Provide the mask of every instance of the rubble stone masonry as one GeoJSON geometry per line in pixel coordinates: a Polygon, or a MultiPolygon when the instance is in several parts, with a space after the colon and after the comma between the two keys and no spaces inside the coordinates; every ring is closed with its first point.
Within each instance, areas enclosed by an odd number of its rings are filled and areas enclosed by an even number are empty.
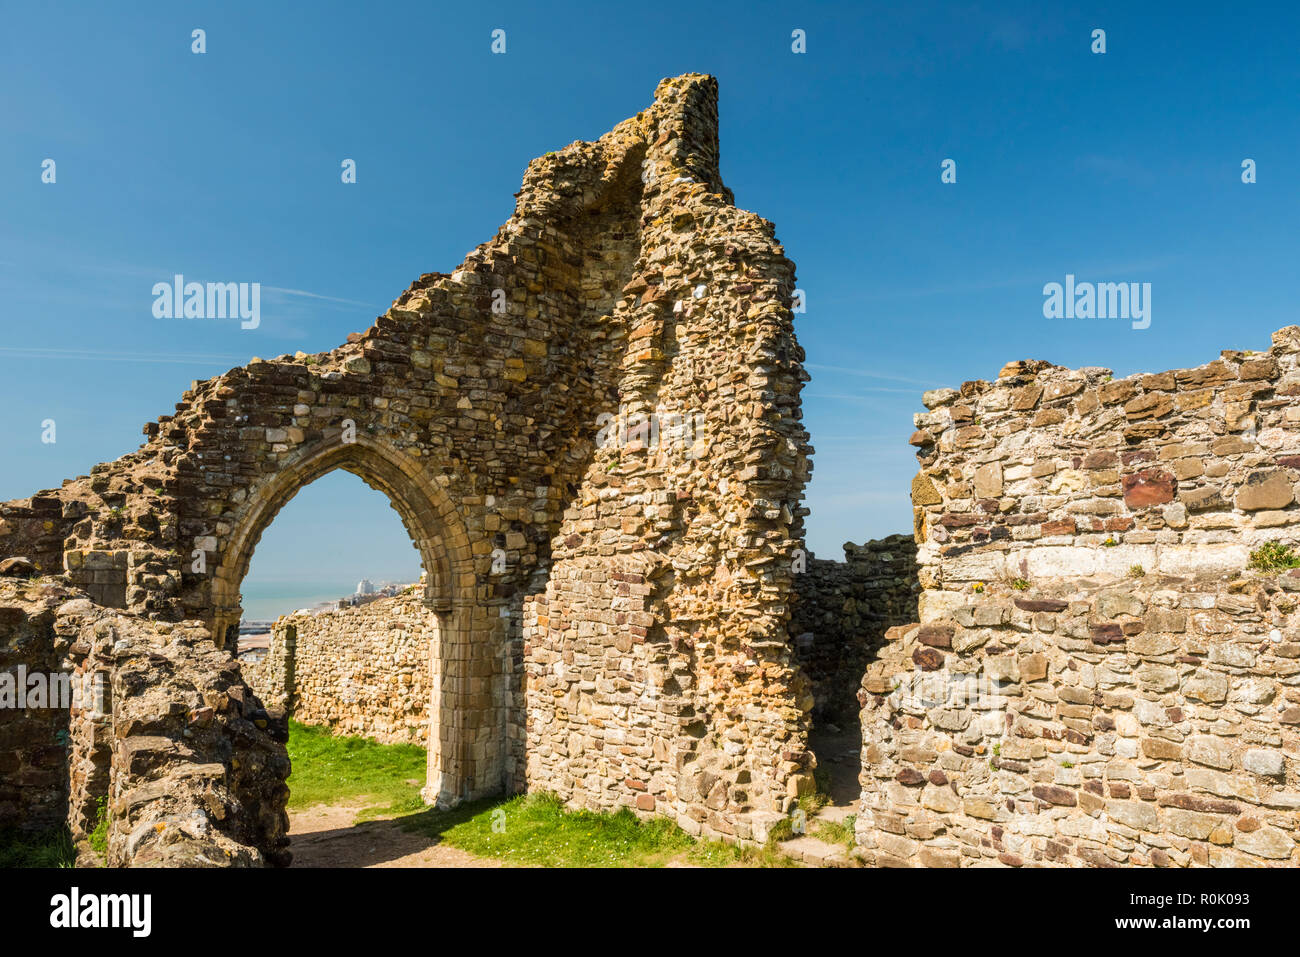
{"type": "Polygon", "coordinates": [[[93,603],[84,593],[55,580],[0,578],[0,607],[8,647],[40,651],[33,661],[42,677],[66,676],[68,687],[86,689],[68,701],[0,710],[0,739],[22,764],[15,772],[5,771],[0,826],[38,831],[67,822],[74,837],[86,837],[97,825],[102,804],[107,818],[107,861],[110,866],[259,866],[288,864],[286,730],[283,721],[268,713],[240,676],[240,665],[215,648],[201,622],[156,622],[93,603]]]}
{"type": "Polygon", "coordinates": [[[1270,540],[1300,543],[1300,512],[1295,503],[1300,461],[1300,326],[1278,331],[1268,352],[1227,352],[1206,366],[1114,380],[1105,368],[1066,369],[1038,361],[1011,363],[996,379],[928,393],[913,436],[921,468],[912,486],[921,585],[918,623],[897,628],[863,679],[862,812],[856,826],[861,855],[878,865],[1299,865],[1300,861],[1300,576],[1247,570],[1252,551],[1270,540]]]}
{"type": "Polygon", "coordinates": [[[384,743],[426,744],[431,720],[432,682],[431,658],[436,663],[437,615],[426,606],[420,593],[414,592],[318,614],[294,614],[280,618],[274,626],[269,651],[259,663],[243,665],[245,677],[265,703],[302,723],[329,727],[337,733],[368,737],[384,743]]]}

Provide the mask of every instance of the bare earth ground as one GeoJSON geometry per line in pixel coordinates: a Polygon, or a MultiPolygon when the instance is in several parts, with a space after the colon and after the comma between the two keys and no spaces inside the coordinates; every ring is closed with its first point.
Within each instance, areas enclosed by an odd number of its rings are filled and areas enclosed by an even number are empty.
{"type": "Polygon", "coordinates": [[[371,820],[357,824],[353,823],[362,806],[318,806],[290,812],[290,832],[293,867],[395,867],[406,868],[435,867],[458,868],[503,866],[499,861],[475,856],[455,848],[438,843],[436,838],[404,831],[392,820],[371,820]]]}

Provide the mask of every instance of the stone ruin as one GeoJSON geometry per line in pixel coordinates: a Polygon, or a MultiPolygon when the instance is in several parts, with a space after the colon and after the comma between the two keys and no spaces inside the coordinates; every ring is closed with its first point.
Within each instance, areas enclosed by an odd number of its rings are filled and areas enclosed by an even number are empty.
{"type": "MultiPolygon", "coordinates": [[[[367,330],[331,352],[261,360],[192,386],[172,413],[147,424],[141,449],[0,511],[0,555],[26,557],[46,584],[4,587],[5,669],[30,656],[68,670],[59,630],[95,633],[94,663],[114,686],[144,644],[202,628],[228,656],[241,615],[239,589],[262,531],[301,487],[335,468],[347,469],[390,497],[421,555],[426,584],[421,639],[430,650],[427,800],[443,804],[527,789],[552,791],[576,805],[670,814],[695,831],[750,840],[810,786],[808,688],[786,640],[810,449],[801,417],[802,358],[791,324],[794,269],[765,219],[736,208],[718,173],[717,85],[711,76],[689,75],[661,82],[652,105],[591,144],[579,142],[530,162],[511,219],[451,274],[424,274],[367,330]],[[48,609],[69,588],[112,615],[91,620],[76,597],[48,609]]],[[[117,721],[116,698],[101,734],[112,759],[84,753],[80,734],[66,751],[47,736],[48,717],[4,715],[5,776],[0,821],[33,825],[59,817],[56,782],[109,799],[111,835],[135,833],[138,791],[154,781],[144,761],[116,760],[173,734],[175,726],[117,721]],[[38,792],[45,814],[28,813],[38,792]]],[[[235,670],[188,651],[172,677],[179,708],[233,729],[222,738],[281,755],[272,726],[258,726],[261,706],[235,670]]],[[[279,833],[248,830],[217,801],[205,812],[209,826],[247,848],[231,858],[274,861],[279,833]]],[[[172,745],[205,770],[223,761],[187,738],[172,745]]],[[[265,800],[282,792],[284,762],[271,761],[265,800]]],[[[212,781],[196,775],[192,803],[202,809],[212,781]]],[[[115,860],[133,852],[111,843],[115,860]]],[[[80,834],[84,812],[69,815],[80,834]]]]}
{"type": "Polygon", "coordinates": [[[913,439],[922,468],[911,486],[920,586],[917,623],[895,627],[862,680],[862,812],[856,823],[861,856],[870,864],[889,865],[1300,866],[1300,570],[1274,574],[1250,570],[1252,552],[1274,541],[1300,546],[1300,326],[1278,331],[1266,353],[1228,351],[1202,367],[1114,379],[1106,368],[1067,369],[1039,361],[1010,363],[994,382],[976,381],[926,394],[913,439]]]}
{"type": "Polygon", "coordinates": [[[441,805],[524,790],[553,792],[574,806],[670,816],[694,834],[761,842],[813,785],[809,734],[815,720],[862,721],[863,758],[856,856],[875,866],[1300,864],[1300,619],[1294,613],[1300,578],[1247,571],[1251,550],[1272,538],[1296,543],[1300,468],[1300,327],[1279,331],[1268,354],[1232,353],[1197,369],[1112,380],[1107,371],[1012,362],[996,380],[928,393],[918,423],[913,534],[847,548],[842,564],[804,554],[802,495],[812,464],[798,396],[807,377],[791,323],[794,270],[767,221],[736,208],[718,174],[716,81],[693,74],[661,82],[653,105],[593,143],[576,143],[529,164],[513,217],[453,273],[422,275],[371,328],[332,352],[255,361],[191,388],[136,451],[56,488],[1,507],[0,670],[68,674],[90,691],[67,708],[0,709],[0,827],[67,824],[83,836],[106,800],[110,864],[286,865],[286,713],[339,730],[428,746],[427,801],[441,805]],[[262,531],[301,487],[339,467],[387,494],[422,557],[420,591],[333,614],[281,618],[266,659],[251,667],[232,660],[242,581],[262,531]]]}

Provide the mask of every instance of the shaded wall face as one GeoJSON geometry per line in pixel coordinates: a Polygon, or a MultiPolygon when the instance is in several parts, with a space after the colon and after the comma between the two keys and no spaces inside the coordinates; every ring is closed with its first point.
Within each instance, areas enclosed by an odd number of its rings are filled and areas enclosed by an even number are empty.
{"type": "Polygon", "coordinates": [[[58,639],[54,632],[55,609],[52,602],[28,602],[19,599],[10,586],[0,599],[0,831],[13,828],[28,832],[38,832],[62,825],[68,814],[69,704],[57,705],[54,699],[71,689],[71,671],[65,656],[70,642],[58,639]]]}
{"type": "Polygon", "coordinates": [[[1295,504],[1300,448],[1300,327],[1278,331],[1268,353],[1229,353],[1204,367],[1114,380],[1102,369],[1068,370],[1041,363],[1013,363],[999,379],[926,394],[929,411],[917,417],[921,472],[913,486],[922,584],[919,624],[896,630],[863,682],[863,810],[857,833],[865,854],[878,863],[965,864],[1295,865],[1300,862],[1300,731],[1298,578],[1248,568],[1251,553],[1270,539],[1300,542],[1300,511],[1295,504]]]}
{"type": "Polygon", "coordinates": [[[846,544],[844,562],[810,559],[805,570],[796,576],[797,598],[790,627],[799,666],[811,682],[816,722],[854,723],[859,706],[857,694],[863,673],[880,651],[888,628],[916,620],[919,588],[915,558],[916,545],[911,535],[895,535],[858,545],[846,544]]]}
{"type": "Polygon", "coordinates": [[[38,493],[29,499],[0,503],[0,543],[4,543],[4,554],[9,555],[21,555],[31,560],[40,574],[56,574],[63,570],[63,539],[66,532],[65,507],[56,493],[38,493]]]}

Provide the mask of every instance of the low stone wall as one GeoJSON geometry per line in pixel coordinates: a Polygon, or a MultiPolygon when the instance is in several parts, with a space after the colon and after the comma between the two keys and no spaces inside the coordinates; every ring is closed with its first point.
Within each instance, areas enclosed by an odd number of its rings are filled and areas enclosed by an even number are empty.
{"type": "Polygon", "coordinates": [[[130,628],[119,615],[96,625],[94,656],[107,656],[112,668],[113,776],[109,806],[108,859],[109,866],[286,866],[290,860],[286,805],[290,767],[285,747],[288,732],[282,717],[271,716],[241,678],[239,664],[214,648],[203,623],[161,624],[150,630],[130,628]]]}
{"type": "Polygon", "coordinates": [[[1294,613],[1300,578],[1190,581],[1150,576],[1138,583],[1091,583],[1022,592],[998,585],[956,607],[948,621],[894,628],[884,657],[872,665],[863,681],[863,810],[857,836],[866,859],[877,865],[967,866],[977,864],[1199,865],[1300,865],[1300,693],[1300,617],[1294,613]]]}
{"type": "Polygon", "coordinates": [[[795,644],[797,663],[812,683],[815,722],[856,720],[857,694],[862,675],[884,641],[888,628],[916,620],[918,586],[915,542],[910,534],[890,536],[859,545],[845,543],[843,562],[809,558],[806,570],[796,577],[798,599],[794,606],[790,631],[795,644]]]}
{"type": "Polygon", "coordinates": [[[62,813],[77,838],[93,828],[99,803],[108,802],[108,863],[112,866],[255,866],[288,864],[286,727],[264,709],[240,676],[239,665],[214,647],[201,622],[160,623],[98,606],[82,592],[55,581],[0,579],[0,647],[23,647],[48,675],[68,675],[68,686],[83,690],[59,706],[0,711],[23,732],[22,743],[0,749],[0,762],[27,761],[31,746],[43,748],[41,767],[21,769],[4,811],[15,810],[30,827],[58,825],[62,813]],[[47,746],[36,724],[59,725],[62,732],[47,746]]]}
{"type": "Polygon", "coordinates": [[[418,591],[322,614],[296,614],[283,617],[275,623],[269,650],[260,663],[244,666],[248,681],[268,705],[282,709],[301,723],[326,726],[339,733],[364,736],[384,743],[405,742],[428,746],[431,714],[433,643],[438,635],[437,617],[418,591]]]}
{"type": "Polygon", "coordinates": [[[875,864],[1300,865],[1300,624],[1295,613],[1300,577],[1247,572],[1251,552],[1268,541],[1300,542],[1300,510],[1294,505],[1300,465],[1300,326],[1276,332],[1268,353],[1227,352],[1204,367],[1113,380],[1105,369],[1068,370],[1038,361],[1010,363],[997,380],[927,393],[914,440],[922,469],[912,487],[921,581],[919,624],[897,629],[863,680],[863,801],[856,829],[862,855],[875,864]]]}

